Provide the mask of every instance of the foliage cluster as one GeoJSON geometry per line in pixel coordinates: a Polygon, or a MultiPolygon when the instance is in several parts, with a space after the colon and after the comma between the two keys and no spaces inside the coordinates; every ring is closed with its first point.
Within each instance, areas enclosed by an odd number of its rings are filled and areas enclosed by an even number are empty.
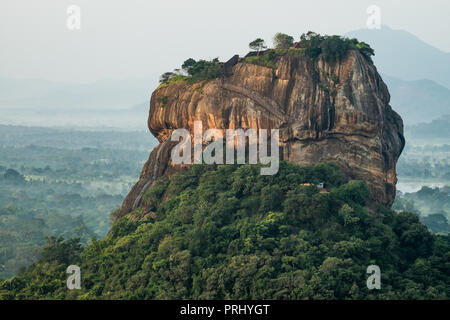
{"type": "Polygon", "coordinates": [[[179,69],[174,70],[174,72],[167,72],[162,75],[160,79],[161,87],[167,86],[179,82],[186,82],[187,84],[191,84],[202,81],[207,80],[218,78],[221,74],[222,67],[223,63],[222,63],[216,58],[210,61],[204,60],[202,59],[197,61],[189,57],[182,65],[181,70],[179,69]]]}
{"type": "Polygon", "coordinates": [[[374,53],[374,51],[366,42],[360,42],[354,38],[347,38],[336,35],[328,36],[309,31],[310,32],[305,33],[300,36],[299,47],[305,49],[305,54],[312,59],[316,59],[321,54],[326,61],[334,62],[342,59],[350,49],[358,50],[365,58],[372,62],[371,57],[374,53]]]}
{"type": "Polygon", "coordinates": [[[42,255],[39,261],[20,275],[8,281],[0,281],[0,297],[7,299],[206,299],[444,299],[450,297],[450,241],[448,236],[433,236],[419,221],[416,215],[404,212],[397,213],[381,208],[375,213],[371,213],[364,207],[370,194],[362,181],[344,181],[340,172],[335,166],[324,164],[308,167],[282,162],[278,174],[273,176],[260,176],[258,166],[217,166],[199,165],[182,174],[175,175],[155,188],[148,190],[144,198],[155,214],[154,218],[136,221],[130,218],[145,209],[141,208],[118,219],[105,239],[95,240],[81,252],[73,243],[59,242],[57,246],[50,244],[46,248],[54,252],[53,256],[42,255]],[[78,264],[82,271],[82,289],[69,291],[65,285],[67,264],[78,264]],[[366,286],[366,267],[373,264],[381,266],[382,290],[368,290],[366,286]],[[329,192],[322,194],[314,184],[323,181],[329,186],[329,192]]]}
{"type": "MultiPolygon", "coordinates": [[[[245,58],[245,62],[261,65],[275,69],[277,60],[280,56],[287,55],[300,57],[305,56],[315,61],[321,55],[324,60],[331,62],[338,61],[344,58],[349,49],[358,50],[368,61],[372,62],[371,56],[374,55],[374,50],[367,44],[356,39],[350,39],[335,35],[330,36],[318,34],[310,31],[301,35],[299,42],[295,43],[293,37],[282,33],[278,33],[273,37],[274,49],[266,50],[261,56],[258,51],[258,56],[250,56],[245,58]]],[[[263,45],[265,49],[264,40],[259,38],[250,43],[249,47],[254,50],[259,49],[255,44],[263,45]]]]}

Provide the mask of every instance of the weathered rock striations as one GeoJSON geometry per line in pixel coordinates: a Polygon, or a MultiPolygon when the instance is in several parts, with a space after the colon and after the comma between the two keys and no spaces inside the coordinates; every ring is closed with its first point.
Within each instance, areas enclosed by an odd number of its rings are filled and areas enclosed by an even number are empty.
{"type": "Polygon", "coordinates": [[[188,85],[183,81],[159,88],[152,93],[148,123],[151,132],[161,142],[151,153],[138,181],[125,200],[123,207],[127,211],[138,206],[142,195],[156,178],[181,170],[181,166],[173,166],[170,161],[170,150],[177,143],[169,141],[172,131],[178,128],[186,128],[192,133],[194,120],[202,120],[204,130],[209,128],[230,129],[236,128],[271,129],[280,129],[280,154],[282,159],[304,165],[310,165],[319,162],[335,162],[340,166],[348,179],[357,179],[365,181],[369,187],[373,200],[388,206],[392,205],[395,196],[396,174],[395,166],[404,146],[403,123],[399,115],[393,111],[389,104],[390,96],[387,88],[373,64],[369,62],[357,50],[350,50],[343,60],[330,63],[319,57],[315,62],[308,58],[285,55],[278,58],[275,69],[235,60],[232,65],[226,64],[226,71],[221,78],[188,85]]]}

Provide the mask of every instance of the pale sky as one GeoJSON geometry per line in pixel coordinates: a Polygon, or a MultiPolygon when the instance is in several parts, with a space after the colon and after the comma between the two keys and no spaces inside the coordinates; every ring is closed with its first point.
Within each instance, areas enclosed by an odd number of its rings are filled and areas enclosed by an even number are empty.
{"type": "Polygon", "coordinates": [[[272,36],[278,31],[293,35],[297,40],[301,33],[311,30],[327,34],[342,34],[357,29],[365,28],[367,17],[366,10],[369,5],[378,5],[381,9],[381,23],[396,29],[402,29],[412,33],[428,43],[444,51],[450,52],[450,0],[409,1],[399,0],[355,0],[329,1],[311,0],[306,1],[292,0],[131,0],[0,0],[0,77],[33,78],[71,82],[88,82],[108,78],[147,77],[177,68],[188,56],[195,59],[218,57],[225,61],[235,53],[243,55],[248,51],[248,42],[262,36],[270,45],[272,36]],[[69,31],[66,26],[67,9],[73,3],[81,8],[81,29],[69,31]]]}

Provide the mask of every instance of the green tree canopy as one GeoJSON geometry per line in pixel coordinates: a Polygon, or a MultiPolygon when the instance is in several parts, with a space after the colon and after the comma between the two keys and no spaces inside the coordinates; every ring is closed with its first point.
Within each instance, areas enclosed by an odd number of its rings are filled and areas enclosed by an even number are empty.
{"type": "Polygon", "coordinates": [[[194,59],[190,58],[186,60],[185,60],[181,67],[182,67],[182,69],[186,71],[189,75],[189,70],[194,66],[195,66],[197,62],[194,59]]]}
{"type": "Polygon", "coordinates": [[[280,33],[276,33],[273,39],[275,49],[287,49],[291,47],[293,45],[294,39],[293,37],[283,33],[278,32],[280,33]]]}
{"type": "Polygon", "coordinates": [[[266,49],[267,47],[264,40],[260,38],[258,38],[253,41],[249,43],[249,48],[252,50],[258,51],[258,56],[260,51],[266,49]]]}
{"type": "Polygon", "coordinates": [[[381,208],[374,212],[369,211],[364,205],[368,197],[367,187],[360,181],[345,182],[336,167],[324,163],[308,168],[281,161],[278,175],[261,177],[258,165],[194,166],[186,172],[154,181],[157,186],[146,191],[140,207],[119,217],[106,238],[92,243],[81,251],[76,241],[67,243],[54,238],[48,243],[39,261],[20,275],[8,281],[0,281],[0,298],[15,299],[242,299],[447,299],[450,295],[450,274],[448,270],[448,255],[450,251],[450,238],[446,236],[433,236],[413,213],[397,213],[381,208]],[[66,290],[67,264],[78,264],[82,271],[82,288],[78,290],[66,290]],[[382,290],[368,290],[366,285],[368,265],[380,265],[382,277],[382,290]],[[330,187],[327,193],[321,192],[312,182],[323,180],[330,187]],[[155,214],[143,219],[148,209],[155,214]]]}

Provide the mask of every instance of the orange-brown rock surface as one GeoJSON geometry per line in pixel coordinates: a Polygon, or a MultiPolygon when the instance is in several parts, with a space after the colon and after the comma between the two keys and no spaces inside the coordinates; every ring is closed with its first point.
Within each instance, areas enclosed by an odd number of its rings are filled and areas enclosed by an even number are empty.
{"type": "Polygon", "coordinates": [[[399,115],[393,111],[389,105],[390,96],[387,88],[373,64],[367,61],[358,51],[350,50],[342,61],[330,63],[319,57],[316,63],[306,57],[282,56],[277,60],[275,69],[244,62],[242,59],[220,78],[190,85],[183,82],[161,87],[154,91],[151,98],[148,126],[160,143],[152,152],[142,171],[140,178],[125,200],[123,208],[129,210],[137,206],[143,193],[156,178],[178,171],[181,167],[170,164],[170,150],[176,143],[170,141],[171,132],[179,127],[193,131],[193,120],[203,121],[203,129],[213,128],[226,129],[231,128],[280,129],[281,159],[300,164],[309,165],[319,162],[336,162],[349,179],[358,179],[366,182],[374,200],[389,206],[393,203],[397,178],[395,168],[397,160],[404,146],[403,123],[399,115]]]}

